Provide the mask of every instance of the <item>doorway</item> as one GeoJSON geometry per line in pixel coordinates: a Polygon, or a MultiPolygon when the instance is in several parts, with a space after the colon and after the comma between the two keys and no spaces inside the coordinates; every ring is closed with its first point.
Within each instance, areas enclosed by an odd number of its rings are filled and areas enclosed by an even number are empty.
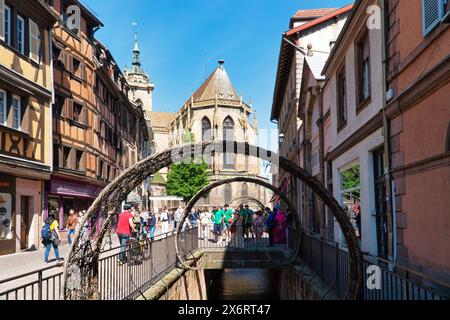
{"type": "Polygon", "coordinates": [[[388,233],[387,235],[388,224],[386,212],[387,212],[386,191],[386,183],[384,173],[385,164],[384,157],[384,148],[382,147],[373,152],[374,172],[375,191],[376,209],[377,242],[378,256],[386,259],[388,255],[388,233]]]}
{"type": "Polygon", "coordinates": [[[28,245],[30,226],[30,205],[31,197],[27,196],[21,196],[21,227],[20,242],[21,250],[23,250],[28,249],[28,245]]]}

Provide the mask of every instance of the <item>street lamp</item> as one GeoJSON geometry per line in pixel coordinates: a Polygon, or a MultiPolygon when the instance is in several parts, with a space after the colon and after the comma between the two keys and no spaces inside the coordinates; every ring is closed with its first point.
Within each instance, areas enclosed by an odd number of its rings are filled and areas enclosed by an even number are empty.
{"type": "Polygon", "coordinates": [[[280,133],[279,136],[279,143],[282,144],[283,144],[285,139],[285,135],[282,133],[280,133]]]}

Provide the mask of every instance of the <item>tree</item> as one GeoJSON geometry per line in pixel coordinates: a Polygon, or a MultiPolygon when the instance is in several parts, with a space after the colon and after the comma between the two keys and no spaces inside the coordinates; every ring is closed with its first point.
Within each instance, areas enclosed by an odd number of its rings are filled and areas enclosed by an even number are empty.
{"type": "Polygon", "coordinates": [[[209,179],[207,171],[208,167],[207,163],[203,160],[200,162],[192,161],[188,163],[184,163],[184,162],[172,165],[167,176],[167,188],[168,194],[178,196],[183,198],[185,202],[188,202],[196,193],[209,184],[209,179]]]}

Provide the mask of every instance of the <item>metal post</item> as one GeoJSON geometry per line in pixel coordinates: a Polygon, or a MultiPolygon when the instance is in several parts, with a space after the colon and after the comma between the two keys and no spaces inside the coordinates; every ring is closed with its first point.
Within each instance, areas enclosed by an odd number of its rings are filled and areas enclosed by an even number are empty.
{"type": "Polygon", "coordinates": [[[38,300],[42,300],[42,278],[43,278],[42,274],[42,270],[38,272],[38,300]]]}
{"type": "Polygon", "coordinates": [[[336,268],[335,273],[336,277],[335,275],[336,286],[337,290],[336,290],[338,298],[340,298],[340,284],[339,264],[339,244],[337,243],[335,243],[335,247],[336,251],[335,250],[336,256],[336,261],[335,268],[336,268]]]}
{"type": "Polygon", "coordinates": [[[320,261],[321,275],[321,279],[324,283],[325,281],[324,282],[324,277],[323,266],[324,266],[323,261],[323,245],[322,236],[320,236],[320,261]]]}

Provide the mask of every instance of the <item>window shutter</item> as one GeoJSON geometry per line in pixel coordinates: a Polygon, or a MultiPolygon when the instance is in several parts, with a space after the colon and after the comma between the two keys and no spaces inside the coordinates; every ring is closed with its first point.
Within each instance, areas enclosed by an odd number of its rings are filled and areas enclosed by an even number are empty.
{"type": "Polygon", "coordinates": [[[66,110],[65,117],[69,119],[73,120],[73,100],[68,98],[66,100],[66,110]]]}
{"type": "Polygon", "coordinates": [[[105,161],[103,164],[103,171],[102,178],[107,178],[107,164],[105,161]]]}
{"type": "Polygon", "coordinates": [[[423,0],[423,25],[424,35],[426,35],[434,29],[440,22],[443,16],[444,10],[444,4],[443,0],[423,0]]]}
{"type": "Polygon", "coordinates": [[[65,69],[67,71],[71,70],[68,68],[70,68],[69,64],[70,60],[69,52],[65,49],[64,48],[61,52],[62,61],[65,69]]]}
{"type": "Polygon", "coordinates": [[[71,73],[73,73],[73,58],[72,54],[66,51],[66,56],[65,60],[66,60],[65,64],[66,70],[70,72],[71,73]]]}
{"type": "Polygon", "coordinates": [[[93,114],[92,117],[93,121],[92,126],[94,127],[94,131],[97,132],[99,131],[99,118],[100,118],[97,114],[93,114]]]}
{"type": "Polygon", "coordinates": [[[68,159],[68,168],[71,169],[75,169],[76,167],[75,163],[76,161],[76,151],[73,147],[72,149],[71,147],[68,159]]]}
{"type": "Polygon", "coordinates": [[[39,28],[38,26],[33,20],[29,19],[29,42],[30,58],[36,61],[37,62],[39,62],[39,33],[39,28]]]}
{"type": "Polygon", "coordinates": [[[5,39],[4,30],[4,16],[5,0],[0,0],[0,39],[4,41],[5,39]]]}
{"type": "Polygon", "coordinates": [[[87,126],[88,125],[87,114],[87,104],[85,101],[83,104],[81,119],[81,122],[85,125],[87,126]]]}
{"type": "Polygon", "coordinates": [[[84,81],[88,80],[87,79],[86,64],[85,62],[81,62],[80,69],[81,67],[81,79],[84,81]]]}

